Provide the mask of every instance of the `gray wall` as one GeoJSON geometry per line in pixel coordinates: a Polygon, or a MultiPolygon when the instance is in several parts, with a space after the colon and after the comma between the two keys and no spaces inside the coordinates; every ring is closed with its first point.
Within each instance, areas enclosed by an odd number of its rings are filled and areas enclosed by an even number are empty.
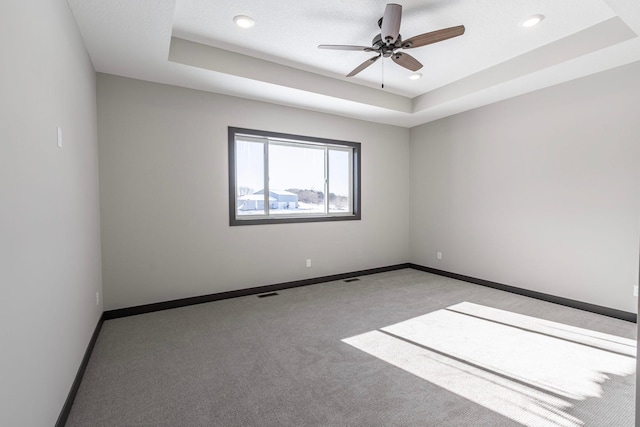
{"type": "Polygon", "coordinates": [[[411,134],[411,261],[422,265],[630,312],[638,311],[632,288],[638,281],[638,246],[640,239],[640,122],[638,112],[640,93],[640,62],[413,128],[411,134]],[[442,260],[435,259],[437,251],[443,252],[442,260]]]}
{"type": "Polygon", "coordinates": [[[95,74],[72,15],[65,0],[9,1],[3,3],[0,19],[0,127],[2,134],[0,150],[0,335],[2,339],[0,355],[0,426],[46,426],[54,424],[66,399],[92,333],[102,312],[102,304],[96,305],[95,295],[101,288],[95,74]],[[57,148],[57,125],[63,129],[63,149],[57,148]]]}
{"type": "Polygon", "coordinates": [[[409,130],[264,103],[107,75],[98,74],[97,88],[100,160],[100,181],[105,309],[112,309],[346,272],[407,262],[409,258],[409,130]],[[362,142],[362,221],[355,221],[229,227],[228,215],[228,181],[227,130],[229,126],[362,142]],[[311,269],[304,266],[307,258],[313,260],[311,269]],[[388,195],[393,195],[394,204],[389,203],[388,195]]]}

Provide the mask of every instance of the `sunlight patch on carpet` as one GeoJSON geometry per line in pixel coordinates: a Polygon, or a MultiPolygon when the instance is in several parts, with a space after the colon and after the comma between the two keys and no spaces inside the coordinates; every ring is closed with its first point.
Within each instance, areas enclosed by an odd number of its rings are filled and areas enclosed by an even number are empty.
{"type": "Polygon", "coordinates": [[[467,302],[343,340],[344,342],[447,390],[527,426],[581,426],[585,423],[566,412],[573,406],[572,402],[602,396],[602,385],[611,375],[626,376],[635,374],[636,341],[467,302]]]}

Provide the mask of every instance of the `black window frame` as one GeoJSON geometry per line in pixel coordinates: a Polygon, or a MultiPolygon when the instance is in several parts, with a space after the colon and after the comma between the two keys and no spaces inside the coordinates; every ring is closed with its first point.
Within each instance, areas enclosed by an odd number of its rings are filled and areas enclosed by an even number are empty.
{"type": "Polygon", "coordinates": [[[355,142],[297,135],[235,127],[228,127],[228,158],[229,180],[229,226],[294,223],[361,220],[361,143],[355,142]],[[259,137],[279,139],[333,146],[344,146],[352,149],[352,169],[353,173],[352,180],[352,211],[350,215],[329,215],[313,216],[307,215],[300,217],[271,217],[244,219],[239,219],[236,215],[237,210],[236,183],[236,173],[235,142],[237,134],[259,137]]]}

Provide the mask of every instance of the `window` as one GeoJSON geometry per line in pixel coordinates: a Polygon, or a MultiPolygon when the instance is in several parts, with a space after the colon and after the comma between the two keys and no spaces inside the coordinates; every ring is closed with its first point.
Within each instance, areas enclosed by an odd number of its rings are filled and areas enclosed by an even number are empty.
{"type": "Polygon", "coordinates": [[[229,201],[230,225],[245,225],[271,223],[306,222],[345,220],[359,220],[361,216],[360,207],[360,143],[324,139],[229,127],[229,201]]]}

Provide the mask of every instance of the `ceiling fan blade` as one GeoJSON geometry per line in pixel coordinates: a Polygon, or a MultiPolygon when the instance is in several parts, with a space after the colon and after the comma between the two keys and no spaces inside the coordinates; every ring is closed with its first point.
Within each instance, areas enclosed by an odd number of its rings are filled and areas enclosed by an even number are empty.
{"type": "Polygon", "coordinates": [[[367,60],[361,64],[348,74],[346,77],[352,77],[371,65],[379,59],[381,55],[379,55],[371,58],[367,60]]]}
{"type": "Polygon", "coordinates": [[[431,32],[412,37],[403,41],[401,47],[404,49],[415,48],[442,41],[465,34],[465,26],[461,25],[460,26],[452,27],[431,32]]]}
{"type": "Polygon", "coordinates": [[[399,52],[391,56],[392,60],[397,64],[414,72],[418,70],[424,66],[418,61],[418,60],[411,56],[405,53],[399,52]]]}
{"type": "Polygon", "coordinates": [[[343,45],[319,45],[318,48],[321,49],[343,50],[356,51],[362,51],[369,52],[374,50],[370,47],[365,46],[343,45]]]}
{"type": "Polygon", "coordinates": [[[399,36],[400,27],[401,23],[402,7],[401,5],[392,3],[386,5],[384,15],[382,20],[381,33],[383,41],[388,44],[393,44],[399,36]]]}

